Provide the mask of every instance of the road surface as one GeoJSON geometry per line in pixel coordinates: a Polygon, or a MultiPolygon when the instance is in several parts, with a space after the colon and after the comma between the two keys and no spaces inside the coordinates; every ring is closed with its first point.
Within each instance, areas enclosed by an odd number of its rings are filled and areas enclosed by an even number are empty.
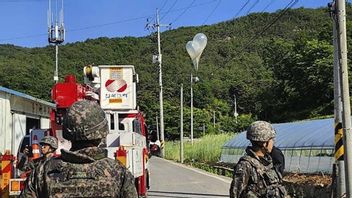
{"type": "Polygon", "coordinates": [[[155,157],[152,157],[149,164],[151,173],[150,178],[150,188],[148,192],[148,197],[153,198],[214,198],[220,198],[229,197],[229,189],[231,178],[224,177],[215,175],[198,169],[191,168],[187,166],[159,158],[155,157]]]}

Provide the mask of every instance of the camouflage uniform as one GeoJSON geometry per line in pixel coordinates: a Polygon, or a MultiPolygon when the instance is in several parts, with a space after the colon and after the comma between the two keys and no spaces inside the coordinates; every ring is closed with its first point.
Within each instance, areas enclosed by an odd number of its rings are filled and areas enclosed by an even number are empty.
{"type": "Polygon", "coordinates": [[[33,160],[29,160],[29,157],[27,155],[23,155],[17,165],[17,168],[22,171],[25,172],[31,171],[32,170],[40,164],[40,162],[44,161],[44,157],[41,157],[33,160]]]}
{"type": "Polygon", "coordinates": [[[96,146],[96,145],[86,147],[83,142],[99,141],[107,135],[108,131],[108,127],[104,112],[96,102],[83,100],[75,103],[67,110],[67,114],[64,118],[64,137],[72,141],[72,144],[82,144],[84,146],[78,149],[69,151],[65,150],[61,150],[61,156],[57,158],[53,158],[36,168],[31,176],[25,191],[22,193],[22,197],[104,197],[133,198],[137,197],[136,188],[134,184],[134,178],[130,172],[119,162],[107,157],[107,150],[96,146]]]}
{"type": "MultiPolygon", "coordinates": [[[[51,158],[52,157],[47,157],[43,155],[42,156],[38,158],[33,160],[29,160],[29,158],[25,153],[21,158],[17,166],[18,169],[24,172],[28,172],[34,169],[41,164],[42,164],[47,160],[51,158]]],[[[51,136],[44,136],[40,142],[40,145],[46,144],[50,146],[54,151],[58,148],[58,142],[56,138],[51,136]]]]}
{"type": "MultiPolygon", "coordinates": [[[[240,158],[234,169],[233,178],[230,189],[230,198],[282,198],[287,197],[286,191],[282,183],[282,175],[274,168],[271,156],[268,153],[263,156],[265,157],[258,157],[252,149],[252,147],[247,147],[246,151],[246,155],[240,158]]],[[[269,123],[262,121],[257,121],[252,124],[247,130],[247,139],[254,141],[260,141],[265,142],[275,137],[275,131],[269,123]]]]}

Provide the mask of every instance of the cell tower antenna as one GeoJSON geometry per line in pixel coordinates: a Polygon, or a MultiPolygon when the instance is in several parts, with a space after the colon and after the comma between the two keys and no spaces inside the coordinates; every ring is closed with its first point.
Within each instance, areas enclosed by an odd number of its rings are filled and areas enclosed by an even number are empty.
{"type": "Polygon", "coordinates": [[[59,20],[60,24],[60,25],[64,26],[64,7],[63,0],[62,1],[60,13],[60,22],[59,20]]]}
{"type": "Polygon", "coordinates": [[[48,16],[48,40],[49,44],[55,45],[56,51],[56,60],[54,76],[54,81],[57,83],[59,79],[58,74],[58,45],[59,45],[64,42],[65,36],[64,19],[64,15],[63,11],[64,5],[63,0],[53,0],[55,3],[51,3],[52,0],[47,0],[49,1],[48,16]],[[53,4],[55,4],[55,8],[53,13],[53,7],[52,9],[53,4]],[[59,1],[61,1],[61,5],[59,9],[59,1]],[[57,11],[60,10],[59,12],[57,11]]]}

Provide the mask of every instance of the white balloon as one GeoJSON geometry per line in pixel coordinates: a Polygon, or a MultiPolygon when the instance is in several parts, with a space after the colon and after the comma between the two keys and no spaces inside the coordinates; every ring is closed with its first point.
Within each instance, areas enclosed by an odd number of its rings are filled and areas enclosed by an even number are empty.
{"type": "Polygon", "coordinates": [[[195,70],[198,70],[199,61],[200,57],[200,55],[198,56],[194,59],[192,59],[192,62],[195,70]]]}
{"type": "Polygon", "coordinates": [[[192,60],[195,70],[198,70],[198,66],[200,58],[201,55],[207,44],[207,37],[203,33],[199,33],[197,34],[196,34],[192,41],[188,41],[186,45],[186,49],[192,60]]]}
{"type": "Polygon", "coordinates": [[[201,51],[201,49],[198,43],[192,41],[188,41],[186,45],[186,49],[192,60],[196,58],[196,57],[200,55],[201,51]]]}
{"type": "Polygon", "coordinates": [[[202,52],[205,48],[207,44],[207,39],[206,35],[202,33],[198,33],[198,35],[197,33],[193,39],[193,43],[194,42],[198,43],[201,49],[202,52]]]}

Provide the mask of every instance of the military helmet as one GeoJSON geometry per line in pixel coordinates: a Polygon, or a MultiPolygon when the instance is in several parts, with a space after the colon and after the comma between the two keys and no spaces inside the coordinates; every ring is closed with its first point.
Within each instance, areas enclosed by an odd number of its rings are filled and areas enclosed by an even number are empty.
{"type": "Polygon", "coordinates": [[[264,142],[276,137],[276,133],[274,129],[271,124],[265,121],[257,121],[255,122],[254,122],[248,127],[246,135],[247,139],[253,141],[260,141],[264,142]]]}
{"type": "Polygon", "coordinates": [[[74,141],[99,140],[106,137],[108,133],[108,123],[104,112],[96,101],[81,100],[76,102],[69,108],[68,108],[63,120],[63,138],[74,141]]]}
{"type": "Polygon", "coordinates": [[[55,137],[51,136],[46,136],[42,138],[40,142],[41,145],[46,144],[50,146],[54,149],[57,149],[58,147],[58,141],[55,137]]]}

